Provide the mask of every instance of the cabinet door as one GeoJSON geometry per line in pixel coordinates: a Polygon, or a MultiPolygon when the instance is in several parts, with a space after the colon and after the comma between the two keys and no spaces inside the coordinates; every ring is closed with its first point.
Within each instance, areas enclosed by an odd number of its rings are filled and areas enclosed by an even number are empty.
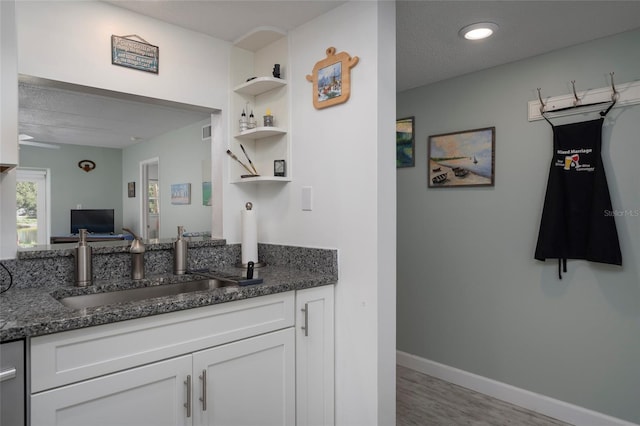
{"type": "Polygon", "coordinates": [[[295,388],[294,331],[292,327],[282,330],[243,340],[195,353],[193,358],[194,372],[194,423],[200,425],[241,426],[254,425],[295,425],[295,388]]]}
{"type": "Polygon", "coordinates": [[[185,406],[188,396],[185,382],[192,371],[192,357],[188,355],[85,381],[32,395],[31,400],[31,426],[74,426],[119,426],[128,425],[133,426],[192,425],[192,417],[187,417],[187,410],[185,406]]]}
{"type": "Polygon", "coordinates": [[[298,426],[315,425],[334,425],[334,286],[330,285],[297,291],[296,296],[296,415],[298,426]]]}

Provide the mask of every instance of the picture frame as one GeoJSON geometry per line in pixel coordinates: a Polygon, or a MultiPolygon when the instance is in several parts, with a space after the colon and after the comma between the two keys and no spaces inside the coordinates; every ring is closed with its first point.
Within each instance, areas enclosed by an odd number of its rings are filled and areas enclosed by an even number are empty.
{"type": "Polygon", "coordinates": [[[159,74],[159,47],[148,43],[137,35],[123,36],[111,35],[111,54],[112,64],[124,67],[152,73],[159,74]],[[133,40],[133,37],[137,38],[141,41],[133,40]]]}
{"type": "Polygon", "coordinates": [[[351,87],[350,70],[358,63],[359,59],[357,56],[351,57],[348,53],[344,52],[336,53],[335,47],[330,47],[326,49],[326,58],[317,62],[313,69],[312,74],[306,76],[307,80],[313,83],[313,90],[312,92],[313,104],[316,109],[321,109],[346,102],[350,96],[351,87]]]}
{"type": "Polygon", "coordinates": [[[427,166],[428,188],[452,187],[494,186],[495,178],[495,127],[482,128],[463,131],[429,136],[427,154],[427,166]]]}
{"type": "Polygon", "coordinates": [[[171,184],[171,205],[186,205],[191,204],[191,183],[182,183],[180,184],[171,184]]]}
{"type": "Polygon", "coordinates": [[[128,198],[134,198],[135,196],[135,182],[128,182],[127,186],[128,198]]]}
{"type": "Polygon", "coordinates": [[[202,182],[202,202],[203,206],[212,206],[212,182],[202,182]]]}
{"type": "Polygon", "coordinates": [[[396,168],[415,167],[415,135],[414,131],[415,127],[415,117],[411,116],[411,117],[402,118],[396,120],[396,168]]]}

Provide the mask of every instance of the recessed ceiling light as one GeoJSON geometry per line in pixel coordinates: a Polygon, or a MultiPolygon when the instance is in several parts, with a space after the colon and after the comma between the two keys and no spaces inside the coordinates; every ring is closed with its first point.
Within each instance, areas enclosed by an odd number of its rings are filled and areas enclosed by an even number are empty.
{"type": "Polygon", "coordinates": [[[479,40],[487,38],[491,36],[498,29],[498,25],[494,23],[488,22],[480,22],[463,27],[459,32],[462,37],[469,40],[479,40]]]}

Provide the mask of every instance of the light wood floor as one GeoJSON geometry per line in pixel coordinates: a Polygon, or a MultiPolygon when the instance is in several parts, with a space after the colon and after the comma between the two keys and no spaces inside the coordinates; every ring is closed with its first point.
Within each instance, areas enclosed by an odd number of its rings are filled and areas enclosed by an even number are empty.
{"type": "Polygon", "coordinates": [[[487,426],[501,426],[505,425],[516,426],[571,426],[566,423],[541,415],[462,387],[431,377],[401,366],[397,366],[396,426],[456,426],[460,425],[487,426]]]}

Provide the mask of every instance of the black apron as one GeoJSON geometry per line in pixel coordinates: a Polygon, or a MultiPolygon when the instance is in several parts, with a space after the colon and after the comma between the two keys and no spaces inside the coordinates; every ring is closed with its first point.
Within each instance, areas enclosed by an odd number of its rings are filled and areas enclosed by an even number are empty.
{"type": "Polygon", "coordinates": [[[553,126],[553,153],[535,255],[537,260],[558,259],[559,265],[559,275],[561,279],[560,260],[563,264],[566,273],[566,259],[580,259],[609,264],[622,265],[622,260],[611,201],[601,157],[601,137],[604,118],[594,120],[557,126],[553,126]]]}

